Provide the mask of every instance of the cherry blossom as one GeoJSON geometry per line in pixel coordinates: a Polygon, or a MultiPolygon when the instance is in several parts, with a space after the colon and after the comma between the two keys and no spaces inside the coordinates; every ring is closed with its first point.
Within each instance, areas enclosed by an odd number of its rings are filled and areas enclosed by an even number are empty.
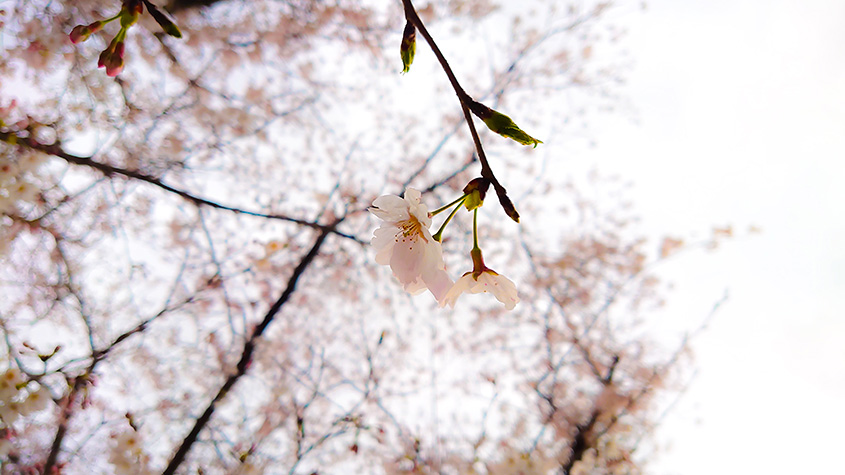
{"type": "Polygon", "coordinates": [[[461,294],[465,292],[472,293],[490,292],[501,302],[505,305],[507,310],[512,310],[519,301],[515,284],[510,280],[485,266],[482,257],[480,249],[473,249],[471,253],[474,265],[473,271],[465,273],[449,290],[440,302],[441,307],[447,304],[453,307],[461,294]]]}
{"type": "Polygon", "coordinates": [[[429,230],[431,219],[426,205],[421,203],[420,192],[412,188],[406,188],[404,199],[393,195],[385,195],[376,199],[369,211],[385,222],[375,231],[372,243],[377,250],[376,263],[390,266],[395,276],[409,293],[416,294],[428,288],[439,302],[453,284],[445,270],[441,246],[432,236],[429,230]]]}
{"type": "Polygon", "coordinates": [[[143,451],[143,442],[136,431],[132,429],[113,435],[114,442],[109,457],[109,461],[113,466],[115,474],[138,475],[152,473],[149,469],[149,456],[143,451]]]}
{"type": "Polygon", "coordinates": [[[13,448],[12,442],[6,438],[2,438],[0,441],[0,459],[5,459],[9,454],[13,448]]]}
{"type": "Polygon", "coordinates": [[[19,388],[17,387],[25,381],[22,374],[19,369],[15,367],[11,367],[2,375],[0,375],[0,400],[8,401],[18,394],[19,388]]]}
{"type": "Polygon", "coordinates": [[[0,405],[0,419],[5,427],[10,427],[22,416],[23,408],[21,403],[14,401],[7,401],[2,405],[0,405]]]}
{"type": "Polygon", "coordinates": [[[509,448],[501,462],[493,464],[488,464],[487,468],[490,475],[540,475],[547,474],[554,469],[557,464],[554,459],[548,458],[537,452],[531,453],[521,453],[509,448]]]}
{"type": "Polygon", "coordinates": [[[52,396],[47,388],[43,385],[39,385],[38,389],[30,393],[23,403],[25,412],[28,413],[33,413],[41,411],[47,408],[50,402],[52,402],[52,396]]]}

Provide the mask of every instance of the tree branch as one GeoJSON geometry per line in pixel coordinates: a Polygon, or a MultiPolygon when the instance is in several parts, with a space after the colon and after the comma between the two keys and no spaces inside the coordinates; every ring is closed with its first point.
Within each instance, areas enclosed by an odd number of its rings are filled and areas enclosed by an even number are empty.
{"type": "Polygon", "coordinates": [[[352,235],[338,231],[334,227],[322,225],[318,223],[284,215],[262,213],[224,205],[195,195],[162,182],[159,178],[137,171],[114,166],[94,160],[90,157],[82,157],[66,152],[58,142],[51,144],[43,144],[37,141],[32,137],[22,137],[12,132],[6,132],[0,131],[0,141],[19,145],[63,159],[69,163],[87,167],[97,170],[109,177],[117,175],[147,183],[178,196],[198,206],[204,205],[213,208],[251,216],[289,222],[321,231],[328,229],[335,234],[362,244],[367,243],[352,235]]]}
{"type": "Polygon", "coordinates": [[[414,25],[429,45],[447,76],[460,101],[462,110],[474,142],[481,168],[481,176],[490,180],[498,196],[500,203],[508,216],[518,222],[519,216],[505,189],[496,178],[489,164],[473,120],[469,106],[475,102],[464,90],[458,81],[447,60],[426,28],[410,0],[402,0],[407,21],[414,25]]]}
{"type": "Polygon", "coordinates": [[[264,318],[256,327],[244,345],[240,359],[236,367],[236,372],[228,377],[215,396],[195,423],[193,428],[183,441],[164,471],[162,475],[172,475],[182,463],[202,430],[209,422],[218,404],[246,372],[251,362],[256,343],[281,309],[293,293],[298,280],[317,255],[326,238],[343,219],[343,217],[331,224],[320,227],[321,231],[308,253],[302,259],[289,279],[286,287],[279,298],[268,311],[264,318]]]}
{"type": "Polygon", "coordinates": [[[83,372],[74,378],[74,382],[62,408],[58,427],[42,471],[45,475],[50,474],[57,461],[73,412],[74,403],[77,395],[89,381],[90,377],[99,363],[116,347],[132,335],[142,332],[154,321],[166,313],[194,301],[192,296],[173,306],[167,306],[153,316],[148,318],[129,330],[121,334],[105,347],[92,351],[91,362],[83,372]]]}
{"type": "Polygon", "coordinates": [[[590,434],[596,424],[599,414],[597,409],[592,414],[590,418],[586,423],[578,425],[576,434],[573,438],[573,442],[570,447],[571,454],[567,461],[561,465],[563,475],[569,475],[575,463],[581,460],[584,454],[592,445],[590,438],[590,434]]]}

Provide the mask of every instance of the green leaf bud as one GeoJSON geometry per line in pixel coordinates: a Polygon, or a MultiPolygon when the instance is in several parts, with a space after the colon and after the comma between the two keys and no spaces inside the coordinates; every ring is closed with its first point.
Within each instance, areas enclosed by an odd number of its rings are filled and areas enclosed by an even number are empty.
{"type": "Polygon", "coordinates": [[[472,180],[466,185],[463,191],[467,197],[464,202],[464,205],[469,212],[482,206],[488,187],[489,189],[490,182],[487,178],[480,177],[472,180]]]}
{"type": "Polygon", "coordinates": [[[154,19],[161,27],[163,31],[169,35],[177,38],[181,38],[182,34],[177,25],[166,15],[153,4],[145,0],[144,3],[147,7],[147,9],[154,19]]]}
{"type": "Polygon", "coordinates": [[[414,59],[416,47],[416,30],[414,26],[411,22],[407,22],[404,29],[403,36],[400,48],[400,53],[403,64],[403,69],[402,73],[407,73],[414,59]]]}
{"type": "Polygon", "coordinates": [[[503,136],[514,140],[523,145],[534,145],[535,148],[541,141],[532,137],[520,129],[511,118],[492,109],[480,103],[470,99],[469,109],[484,122],[490,130],[503,136]]]}
{"type": "Polygon", "coordinates": [[[123,29],[127,29],[136,23],[140,15],[143,11],[143,5],[142,0],[124,0],[122,9],[120,13],[120,24],[123,29]]]}

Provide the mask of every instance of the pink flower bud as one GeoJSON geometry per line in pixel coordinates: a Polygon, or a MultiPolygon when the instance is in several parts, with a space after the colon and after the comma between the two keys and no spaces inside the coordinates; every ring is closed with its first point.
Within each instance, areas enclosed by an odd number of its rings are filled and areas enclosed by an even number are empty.
{"type": "Polygon", "coordinates": [[[105,67],[108,76],[113,77],[119,74],[122,70],[124,66],[124,59],[125,43],[122,41],[117,41],[113,40],[105,50],[100,54],[98,62],[98,67],[105,67]]]}
{"type": "Polygon", "coordinates": [[[75,26],[69,35],[70,39],[73,44],[77,44],[86,40],[90,36],[92,32],[89,26],[85,25],[79,25],[75,26]]]}
{"type": "Polygon", "coordinates": [[[90,31],[90,33],[95,33],[99,31],[103,28],[104,24],[102,21],[97,21],[93,22],[87,26],[90,31]]]}
{"type": "Polygon", "coordinates": [[[104,67],[106,62],[110,57],[110,50],[108,47],[105,51],[104,49],[99,56],[98,63],[98,68],[100,68],[104,67]]]}
{"type": "Polygon", "coordinates": [[[114,56],[118,58],[122,61],[124,59],[125,43],[121,41],[117,43],[116,44],[114,48],[114,56]]]}
{"type": "Polygon", "coordinates": [[[79,25],[73,28],[73,29],[69,35],[70,39],[73,44],[77,44],[86,40],[90,37],[90,35],[99,31],[104,27],[104,23],[100,21],[96,21],[88,25],[79,25]]]}
{"type": "Polygon", "coordinates": [[[108,76],[113,77],[117,76],[123,69],[124,65],[124,42],[119,42],[115,47],[113,52],[110,58],[110,61],[105,64],[106,70],[108,76]]]}

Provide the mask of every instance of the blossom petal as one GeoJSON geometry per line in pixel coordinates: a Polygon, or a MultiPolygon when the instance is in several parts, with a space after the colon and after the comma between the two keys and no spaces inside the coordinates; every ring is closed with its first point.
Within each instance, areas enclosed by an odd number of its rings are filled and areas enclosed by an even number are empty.
{"type": "Polygon", "coordinates": [[[504,304],[507,310],[512,310],[519,301],[518,294],[515,284],[507,278],[488,269],[483,272],[478,276],[477,280],[473,278],[472,272],[465,273],[448,291],[440,303],[441,307],[447,304],[453,307],[461,293],[492,293],[500,302],[504,304]]]}
{"type": "Polygon", "coordinates": [[[403,285],[411,283],[417,280],[421,272],[421,265],[425,250],[423,245],[416,240],[409,237],[402,236],[394,245],[392,254],[390,260],[390,266],[396,276],[403,285]]]}
{"type": "Polygon", "coordinates": [[[408,203],[398,196],[388,195],[380,197],[373,201],[373,207],[368,208],[369,211],[381,219],[390,222],[396,222],[408,219],[410,216],[408,209],[408,203]]]}
{"type": "Polygon", "coordinates": [[[413,188],[406,188],[404,198],[407,203],[411,205],[419,205],[421,201],[421,192],[413,188]]]}
{"type": "Polygon", "coordinates": [[[437,301],[439,302],[444,299],[447,292],[453,287],[453,282],[446,271],[441,269],[427,271],[423,270],[422,279],[425,284],[432,293],[437,301]]]}
{"type": "Polygon", "coordinates": [[[374,235],[371,241],[372,246],[378,250],[376,258],[376,263],[383,265],[389,265],[391,257],[393,252],[393,248],[397,240],[398,228],[394,226],[381,226],[374,231],[374,235]]]}
{"type": "Polygon", "coordinates": [[[500,302],[504,304],[507,310],[512,310],[519,301],[515,284],[511,280],[506,277],[490,271],[481,273],[478,279],[477,284],[471,291],[472,293],[489,292],[493,294],[500,302]]]}
{"type": "Polygon", "coordinates": [[[413,295],[416,295],[425,291],[428,287],[426,283],[422,279],[418,277],[415,281],[404,285],[403,287],[405,291],[413,295]]]}
{"type": "MultiPolygon", "coordinates": [[[[446,272],[440,243],[429,238],[425,248],[421,272],[421,277],[438,302],[443,299],[448,290],[452,287],[453,282],[446,272]]],[[[429,232],[425,230],[426,235],[429,232]]]]}
{"type": "Polygon", "coordinates": [[[408,204],[407,200],[394,195],[384,195],[377,198],[373,201],[373,206],[386,211],[397,210],[402,210],[407,209],[408,204]]]}
{"type": "Polygon", "coordinates": [[[471,271],[463,275],[446,293],[442,300],[440,300],[440,306],[442,307],[447,304],[453,307],[461,294],[469,290],[471,286],[475,284],[471,271]]]}

